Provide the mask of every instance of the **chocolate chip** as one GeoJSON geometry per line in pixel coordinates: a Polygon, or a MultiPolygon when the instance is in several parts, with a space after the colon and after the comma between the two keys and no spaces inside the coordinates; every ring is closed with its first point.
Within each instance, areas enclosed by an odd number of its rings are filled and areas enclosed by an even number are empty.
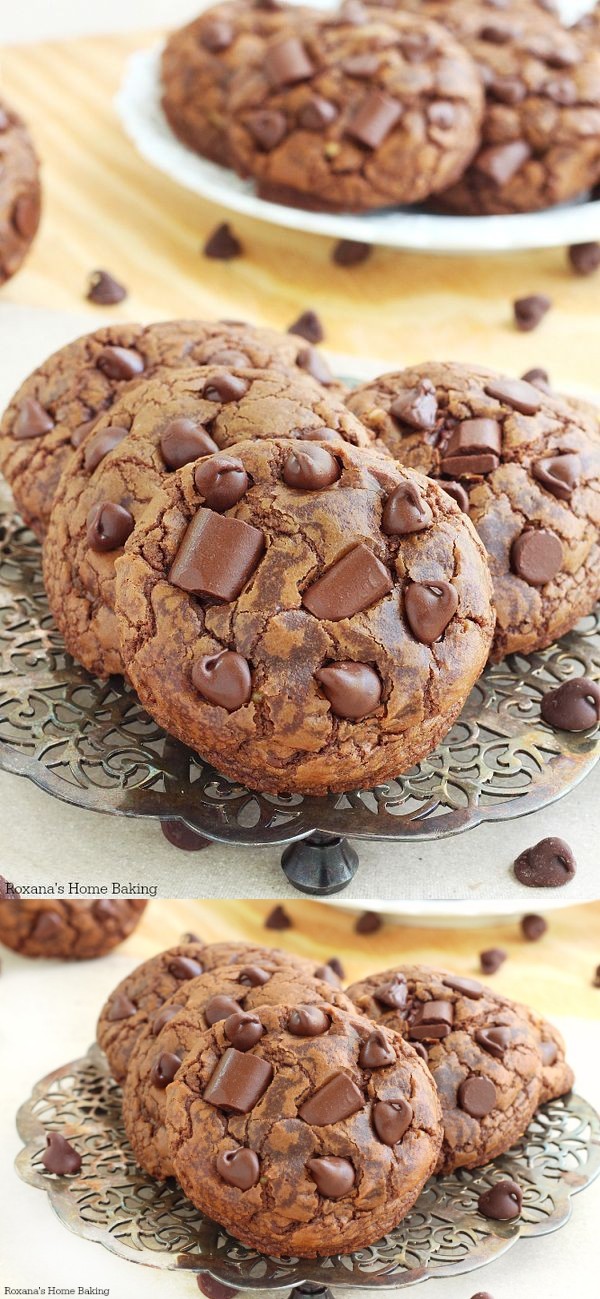
{"type": "Polygon", "coordinates": [[[82,444],[94,428],[98,422],[99,416],[95,416],[73,429],[70,436],[70,444],[76,449],[82,444]]]}
{"type": "Polygon", "coordinates": [[[238,257],[243,251],[242,245],[227,222],[218,225],[211,233],[204,244],[203,253],[207,258],[227,261],[238,257]]]}
{"type": "Polygon", "coordinates": [[[258,1015],[242,1011],[238,1009],[225,1020],[224,1029],[225,1036],[237,1050],[244,1052],[254,1047],[264,1034],[265,1029],[258,1015]]]}
{"type": "Polygon", "coordinates": [[[335,104],[321,96],[315,95],[300,109],[298,116],[298,123],[300,127],[307,130],[316,131],[324,130],[335,121],[338,115],[338,110],[335,104]]]}
{"type": "Polygon", "coordinates": [[[405,613],[411,632],[420,643],[432,644],[439,640],[454,616],[458,607],[458,597],[455,587],[450,583],[445,581],[409,582],[404,595],[405,613]]]}
{"type": "Polygon", "coordinates": [[[454,1018],[454,1009],[452,1003],[442,1000],[433,1000],[421,1003],[417,1007],[409,1027],[409,1039],[440,1040],[448,1036],[452,1029],[454,1018]]]}
{"type": "Polygon", "coordinates": [[[35,398],[26,398],[20,407],[13,426],[12,435],[15,440],[25,440],[35,438],[51,431],[54,427],[54,421],[48,413],[35,398]]]}
{"type": "Polygon", "coordinates": [[[152,1067],[150,1077],[152,1084],[160,1089],[165,1089],[174,1079],[181,1065],[181,1059],[176,1053],[166,1052],[160,1055],[152,1067]]]}
{"type": "Polygon", "coordinates": [[[118,993],[111,1002],[106,1017],[109,1022],[118,1022],[132,1016],[137,1013],[137,1007],[125,993],[118,993]]]}
{"type": "Polygon", "coordinates": [[[233,457],[220,456],[197,466],[194,473],[194,479],[196,487],[208,508],[217,512],[222,512],[234,507],[249,488],[249,479],[241,461],[233,457]]]}
{"type": "Polygon", "coordinates": [[[452,482],[440,481],[439,485],[449,497],[450,496],[464,513],[469,513],[469,497],[467,491],[461,483],[457,482],[452,482]]]}
{"type": "Polygon", "coordinates": [[[512,568],[515,574],[530,585],[536,587],[542,587],[552,580],[560,570],[563,560],[563,547],[559,537],[549,529],[527,527],[512,543],[510,555],[512,568]]]}
{"type": "Polygon", "coordinates": [[[87,299],[97,305],[115,305],[127,298],[127,291],[125,287],[106,271],[97,270],[91,273],[87,295],[87,299]]]}
{"type": "Polygon", "coordinates": [[[212,842],[184,822],[177,820],[161,820],[160,825],[163,836],[172,846],[183,851],[200,851],[210,846],[212,842]]]}
{"type": "Polygon", "coordinates": [[[224,602],[230,602],[237,598],[255,571],[262,557],[265,545],[263,532],[240,519],[221,515],[201,507],[188,526],[170,570],[169,579],[172,584],[193,594],[224,602]]]}
{"type": "Polygon", "coordinates": [[[305,370],[316,381],[324,386],[330,386],[333,381],[333,375],[327,363],[319,352],[313,346],[309,346],[299,352],[297,358],[297,363],[300,368],[305,370]]]}
{"type": "Polygon", "coordinates": [[[496,1087],[491,1080],[476,1075],[472,1075],[464,1080],[459,1086],[457,1095],[458,1103],[461,1109],[471,1117],[478,1119],[484,1118],[494,1109],[497,1099],[496,1087]]]}
{"type": "Polygon", "coordinates": [[[345,971],[341,961],[338,956],[333,956],[328,959],[326,968],[331,971],[337,980],[340,981],[345,978],[345,971]]]}
{"type": "Polygon", "coordinates": [[[527,90],[524,82],[518,76],[504,75],[490,76],[489,82],[486,82],[486,92],[489,97],[501,103],[513,106],[522,103],[526,96],[527,90]]]}
{"type": "Polygon", "coordinates": [[[375,990],[373,994],[376,1001],[381,1005],[395,1009],[402,1008],[406,1006],[408,998],[408,990],[406,980],[404,976],[400,974],[387,983],[379,985],[375,990]]]}
{"type": "Polygon", "coordinates": [[[381,528],[386,535],[407,535],[426,529],[432,523],[432,511],[416,485],[410,482],[403,482],[387,498],[383,510],[381,528]]]}
{"type": "Polygon", "coordinates": [[[570,847],[558,837],[547,837],[519,855],[514,863],[515,876],[522,884],[531,887],[559,887],[568,883],[576,874],[576,862],[570,847]]]}
{"type": "Polygon", "coordinates": [[[478,981],[459,976],[448,975],[443,978],[444,985],[464,996],[470,999],[477,1000],[481,999],[484,993],[484,988],[478,981]]]}
{"type": "Polygon", "coordinates": [[[348,1159],[330,1156],[310,1158],[307,1162],[307,1168],[316,1185],[319,1192],[324,1198],[337,1199],[348,1194],[354,1185],[355,1175],[352,1163],[348,1159]]]}
{"type": "Polygon", "coordinates": [[[600,266],[600,243],[596,242],[588,242],[571,246],[568,250],[568,256],[571,267],[576,274],[583,276],[589,275],[597,271],[600,266]]]}
{"type": "Polygon", "coordinates": [[[277,111],[259,110],[246,115],[244,123],[250,132],[255,142],[263,152],[270,152],[283,140],[287,132],[287,122],[285,116],[277,111]]]}
{"type": "MultiPolygon", "coordinates": [[[[442,462],[442,470],[451,474],[462,471],[454,465],[447,465],[447,459],[464,461],[467,473],[470,460],[479,462],[483,458],[490,458],[489,468],[496,467],[501,452],[502,438],[502,428],[497,420],[486,418],[476,418],[462,421],[456,425],[445,444],[442,462]]],[[[486,472],[489,470],[475,467],[474,473],[486,472]]]]}
{"type": "Polygon", "coordinates": [[[299,1006],[291,1011],[287,1023],[287,1031],[294,1036],[301,1037],[311,1037],[320,1036],[329,1030],[331,1020],[323,1010],[315,1006],[299,1006]]]}
{"type": "Polygon", "coordinates": [[[368,665],[354,662],[337,662],[317,670],[314,675],[330,704],[332,712],[335,716],[351,720],[358,720],[372,713],[380,704],[382,689],[381,681],[376,671],[368,665]]]}
{"type": "Polygon", "coordinates": [[[537,941],[543,937],[547,930],[548,926],[546,920],[539,914],[531,913],[524,916],[521,921],[521,929],[523,937],[528,941],[537,941]]]}
{"type": "Polygon", "coordinates": [[[543,696],[540,707],[541,716],[546,723],[554,728],[574,732],[580,732],[595,726],[600,720],[600,684],[585,677],[578,677],[563,683],[543,696]]]}
{"type": "Polygon", "coordinates": [[[200,42],[210,53],[219,53],[228,48],[232,44],[234,37],[234,28],[230,23],[215,15],[210,17],[203,23],[200,33],[200,42]]]}
{"type": "Polygon", "coordinates": [[[534,367],[526,372],[521,376],[522,380],[536,387],[542,392],[546,394],[550,394],[551,390],[550,378],[548,372],[544,369],[540,367],[534,367]]]}
{"type": "MultiPolygon", "coordinates": [[[[340,988],[341,980],[332,968],[330,962],[327,963],[316,968],[314,972],[315,977],[324,981],[333,987],[340,988]]],[[[332,958],[332,960],[336,960],[336,958],[332,958]]]]}
{"type": "Polygon", "coordinates": [[[153,1036],[158,1036],[162,1030],[181,1010],[181,1006],[169,1005],[167,1002],[157,1013],[152,1020],[152,1024],[151,1031],[153,1036]]]}
{"type": "Polygon", "coordinates": [[[485,950],[480,953],[480,964],[482,972],[487,975],[492,975],[498,970],[507,958],[507,953],[503,949],[495,948],[491,948],[485,950]]]}
{"type": "Polygon", "coordinates": [[[171,470],[176,470],[189,463],[218,451],[218,447],[202,425],[189,418],[179,417],[169,422],[161,435],[160,448],[166,467],[171,470]]]}
{"type": "Polygon", "coordinates": [[[269,913],[264,922],[266,928],[271,930],[282,931],[293,927],[292,919],[282,905],[276,905],[269,913]]]}
{"type": "Polygon", "coordinates": [[[226,404],[233,401],[240,401],[249,389],[249,382],[245,379],[233,374],[228,371],[224,371],[215,375],[205,384],[202,395],[207,400],[214,402],[226,404]]]}
{"type": "Polygon", "coordinates": [[[511,1037],[511,1032],[509,1028],[502,1026],[494,1026],[478,1029],[475,1033],[475,1040],[480,1046],[495,1058],[502,1058],[506,1049],[510,1045],[511,1037]]]}
{"type": "Polygon", "coordinates": [[[438,415],[438,405],[435,387],[429,379],[423,379],[416,387],[402,391],[390,406],[390,414],[395,420],[419,431],[431,432],[435,429],[438,415]]]}
{"type": "Polygon", "coordinates": [[[298,1116],[306,1122],[314,1126],[323,1126],[340,1122],[362,1109],[365,1103],[364,1095],[348,1075],[341,1072],[332,1077],[299,1107],[298,1116]]]}
{"type": "Polygon", "coordinates": [[[231,712],[235,711],[250,701],[252,693],[252,679],[250,667],[246,659],[236,652],[223,650],[216,654],[202,656],[193,663],[191,674],[192,683],[200,695],[210,703],[231,712]]]}
{"type": "Polygon", "coordinates": [[[271,86],[277,89],[294,84],[309,78],[313,75],[314,69],[304,45],[301,40],[294,36],[289,36],[282,40],[278,40],[269,45],[265,52],[262,65],[271,86]]]}
{"type": "Polygon", "coordinates": [[[411,1106],[404,1098],[391,1101],[377,1101],[373,1107],[373,1123],[377,1136],[382,1143],[392,1147],[400,1141],[410,1126],[413,1118],[413,1111],[411,1106]]]}
{"type": "Polygon", "coordinates": [[[257,1056],[244,1053],[231,1047],[226,1050],[212,1074],[203,1093],[203,1100],[228,1112],[241,1114],[250,1112],[259,1101],[271,1082],[273,1075],[272,1065],[267,1061],[257,1056]]]}
{"type": "Polygon", "coordinates": [[[538,389],[523,380],[504,378],[500,376],[486,383],[484,389],[485,393],[497,400],[522,414],[529,415],[535,414],[540,408],[543,403],[538,389]]]}
{"type": "Polygon", "coordinates": [[[80,1171],[82,1163],[81,1157],[69,1141],[58,1132],[50,1132],[47,1136],[47,1146],[40,1160],[48,1172],[61,1176],[74,1174],[80,1171]]]}
{"type": "Polygon", "coordinates": [[[379,89],[372,89],[361,102],[346,128],[348,134],[366,147],[373,150],[378,148],[393,129],[403,114],[403,108],[400,102],[379,89]]]}
{"type": "Polygon", "coordinates": [[[531,150],[528,144],[523,140],[517,140],[505,144],[493,145],[482,150],[477,154],[473,164],[476,170],[488,177],[495,185],[502,186],[512,179],[531,155],[531,150]]]}
{"type": "Polygon", "coordinates": [[[373,911],[365,911],[358,918],[354,926],[354,932],[360,935],[369,935],[378,931],[383,925],[383,921],[379,915],[373,911]]]}
{"type": "Polygon", "coordinates": [[[569,500],[578,482],[581,470],[581,462],[578,455],[567,453],[543,458],[533,464],[532,469],[534,478],[554,496],[562,500],[569,500]]]}
{"type": "Polygon", "coordinates": [[[358,79],[372,80],[376,75],[379,69],[381,62],[381,56],[376,53],[371,54],[365,53],[348,57],[342,64],[342,69],[345,74],[351,77],[358,79]]]}
{"type": "Polygon", "coordinates": [[[248,965],[243,968],[238,977],[238,982],[250,987],[260,987],[265,985],[271,978],[271,973],[256,965],[248,965]]]}
{"type": "Polygon", "coordinates": [[[558,1057],[558,1051],[555,1042],[551,1041],[541,1041],[539,1044],[539,1050],[543,1066],[550,1067],[555,1064],[558,1057]]]}
{"type": "Polygon", "coordinates": [[[523,332],[529,332],[535,329],[539,324],[552,305],[551,299],[541,294],[527,296],[514,301],[513,306],[515,322],[518,329],[523,332]]]}
{"type": "Polygon", "coordinates": [[[260,1163],[257,1154],[248,1148],[238,1147],[219,1153],[216,1160],[216,1170],[226,1184],[244,1191],[256,1185],[260,1177],[260,1163]]]}
{"type": "Polygon", "coordinates": [[[11,219],[18,233],[27,239],[32,239],[36,232],[39,223],[40,209],[38,195],[34,192],[26,192],[18,196],[13,209],[11,219]]]}
{"type": "Polygon", "coordinates": [[[119,919],[119,907],[117,902],[109,899],[102,899],[95,901],[92,905],[92,915],[102,923],[108,923],[119,919]]]}
{"type": "Polygon", "coordinates": [[[597,988],[600,988],[600,965],[596,968],[592,985],[597,988]]]}
{"type": "Polygon", "coordinates": [[[109,345],[102,348],[97,358],[96,365],[107,377],[113,380],[131,380],[143,373],[145,366],[144,360],[138,351],[118,346],[109,345]]]}
{"type": "Polygon", "coordinates": [[[61,916],[56,912],[44,911],[37,918],[32,931],[32,937],[38,941],[43,942],[51,942],[64,928],[64,922],[61,916]]]}
{"type": "Polygon", "coordinates": [[[411,1043],[412,1048],[421,1059],[427,1063],[428,1061],[428,1054],[427,1049],[424,1043],[419,1041],[415,1041],[411,1043]]]}
{"type": "Polygon", "coordinates": [[[386,1034],[380,1029],[375,1029],[363,1044],[360,1051],[358,1059],[359,1064],[362,1068],[370,1070],[387,1066],[395,1063],[396,1057],[395,1052],[386,1034]]]}
{"type": "Polygon", "coordinates": [[[319,578],[306,589],[302,598],[303,605],[317,618],[334,622],[349,618],[369,608],[393,589],[393,581],[386,567],[364,543],[360,543],[340,558],[319,578]]]}
{"type": "Polygon", "coordinates": [[[308,491],[318,491],[330,486],[339,479],[341,472],[340,464],[328,450],[316,444],[309,444],[305,446],[298,446],[288,454],[283,465],[282,474],[283,481],[291,488],[308,491]]]}
{"type": "Polygon", "coordinates": [[[344,267],[349,267],[361,264],[370,257],[372,250],[372,245],[353,240],[342,239],[336,243],[332,251],[331,258],[335,264],[344,267]]]}
{"type": "Polygon", "coordinates": [[[191,958],[179,955],[172,959],[168,966],[169,973],[178,980],[183,981],[195,978],[203,973],[203,966],[197,961],[191,958]]]}
{"type": "Polygon", "coordinates": [[[105,501],[96,503],[89,511],[86,522],[86,536],[87,542],[91,549],[100,553],[110,552],[122,547],[134,528],[135,522],[131,513],[123,506],[114,502],[105,501]]]}
{"type": "Polygon", "coordinates": [[[108,426],[89,438],[86,442],[84,454],[84,467],[88,473],[92,474],[107,454],[123,441],[130,430],[120,426],[108,426]]]}
{"type": "Polygon", "coordinates": [[[204,1009],[204,1017],[208,1025],[211,1026],[239,1012],[239,1002],[229,996],[223,995],[216,995],[209,1000],[204,1009]]]}
{"type": "Polygon", "coordinates": [[[310,343],[315,344],[321,342],[325,336],[323,326],[316,312],[312,310],[306,310],[289,326],[287,332],[294,335],[300,336],[310,343]]]}
{"type": "Polygon", "coordinates": [[[516,1183],[508,1179],[496,1183],[493,1187],[481,1194],[478,1199],[478,1210],[484,1216],[492,1220],[507,1221],[517,1217],[521,1213],[523,1196],[521,1189],[516,1183]]]}
{"type": "Polygon", "coordinates": [[[474,454],[468,454],[449,456],[444,457],[441,463],[441,471],[451,475],[466,476],[484,476],[497,468],[499,463],[498,457],[492,454],[487,453],[478,455],[474,454]]]}

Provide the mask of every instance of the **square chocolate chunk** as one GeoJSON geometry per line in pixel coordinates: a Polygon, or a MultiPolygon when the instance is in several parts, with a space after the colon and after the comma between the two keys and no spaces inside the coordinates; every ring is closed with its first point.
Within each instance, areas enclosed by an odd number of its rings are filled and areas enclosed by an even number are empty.
{"type": "Polygon", "coordinates": [[[241,1052],[232,1047],[224,1052],[204,1091],[204,1100],[211,1104],[228,1112],[237,1113],[247,1113],[252,1110],[267,1089],[273,1077],[273,1069],[271,1064],[263,1059],[250,1053],[241,1052]]]}
{"type": "Polygon", "coordinates": [[[194,594],[227,603],[236,599],[257,567],[264,551],[264,536],[262,531],[234,517],[222,515],[201,507],[188,526],[169,573],[171,583],[194,594]]]}
{"type": "Polygon", "coordinates": [[[303,604],[316,618],[332,621],[348,618],[368,608],[393,589],[393,581],[387,568],[364,543],[360,543],[333,564],[330,569],[304,592],[303,604]]]}

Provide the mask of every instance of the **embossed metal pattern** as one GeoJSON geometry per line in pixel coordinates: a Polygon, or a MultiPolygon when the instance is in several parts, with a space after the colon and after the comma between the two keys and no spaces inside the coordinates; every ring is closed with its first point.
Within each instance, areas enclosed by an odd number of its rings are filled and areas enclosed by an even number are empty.
{"type": "Polygon", "coordinates": [[[536,810],[564,794],[589,772],[600,755],[600,728],[579,736],[553,732],[539,720],[539,701],[544,691],[578,674],[600,680],[600,608],[569,635],[545,651],[527,656],[515,656],[484,671],[451,732],[430,756],[405,775],[373,789],[323,798],[256,794],[220,776],[191,751],[157,727],[142,708],[133,691],[116,677],[105,683],[91,677],[67,655],[49,613],[42,583],[39,545],[15,514],[0,514],[0,768],[26,776],[53,795],[85,808],[133,816],[183,819],[208,838],[237,843],[286,843],[317,830],[339,835],[387,839],[429,838],[456,833],[485,820],[511,818],[536,810]]]}
{"type": "Polygon", "coordinates": [[[271,1259],[241,1245],[215,1224],[202,1217],[172,1180],[159,1183],[138,1169],[126,1139],[122,1122],[120,1089],[110,1077],[103,1054],[94,1045],[86,1056],[57,1070],[39,1082],[17,1116],[18,1130],[25,1144],[15,1163],[23,1180],[47,1192],[57,1216],[76,1234],[96,1241],[124,1258],[166,1269],[204,1272],[240,1290],[287,1289],[304,1283],[361,1288],[406,1286],[430,1277],[470,1272],[510,1248],[521,1238],[553,1232],[570,1218],[572,1196],[590,1183],[600,1170],[600,1116],[576,1094],[543,1106],[524,1136],[509,1152],[484,1168],[431,1179],[413,1209],[396,1230],[375,1245],[349,1255],[307,1261],[271,1259]],[[524,1193],[523,1212],[518,1222],[490,1222],[476,1211],[479,1193],[504,1175],[518,1181],[524,1193]],[[71,1140],[83,1158],[81,1172],[72,1178],[49,1175],[40,1163],[47,1131],[58,1131],[71,1140]]]}

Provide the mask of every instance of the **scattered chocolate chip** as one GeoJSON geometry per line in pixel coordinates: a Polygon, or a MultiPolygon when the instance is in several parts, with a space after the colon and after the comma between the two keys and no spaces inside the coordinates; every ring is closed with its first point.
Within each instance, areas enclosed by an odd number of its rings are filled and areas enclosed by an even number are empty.
{"type": "Polygon", "coordinates": [[[294,923],[288,913],[282,905],[276,905],[269,913],[264,922],[266,928],[278,931],[283,931],[292,927],[294,923]]]}
{"type": "Polygon", "coordinates": [[[533,464],[532,469],[534,478],[553,495],[557,498],[563,500],[569,500],[578,482],[581,469],[581,460],[576,454],[566,453],[543,458],[533,464]]]}
{"type": "Polygon", "coordinates": [[[522,380],[536,387],[543,393],[548,394],[551,392],[551,386],[549,374],[546,370],[540,367],[534,367],[526,372],[521,376],[522,380]]]}
{"type": "Polygon", "coordinates": [[[0,874],[0,900],[5,900],[11,896],[11,891],[10,886],[7,880],[0,874]]]}
{"type": "Polygon", "coordinates": [[[324,1126],[339,1122],[357,1112],[365,1106],[365,1098],[362,1092],[347,1074],[339,1073],[332,1077],[312,1094],[298,1109],[298,1117],[312,1126],[324,1126]]]}
{"type": "Polygon", "coordinates": [[[61,1176],[74,1174],[80,1171],[82,1163],[81,1157],[71,1143],[59,1133],[53,1131],[47,1135],[47,1145],[41,1159],[42,1164],[48,1172],[61,1176]]]}
{"type": "Polygon", "coordinates": [[[365,911],[357,919],[354,926],[354,932],[360,935],[369,935],[378,931],[383,925],[383,921],[379,915],[373,911],[365,911]]]}
{"type": "Polygon", "coordinates": [[[382,689],[381,681],[376,671],[367,664],[352,662],[337,662],[317,670],[314,675],[330,704],[332,712],[335,716],[349,720],[358,720],[372,713],[380,704],[382,689]]]}
{"type": "Polygon", "coordinates": [[[591,985],[597,988],[600,988],[600,965],[598,965],[595,970],[594,977],[591,985]]]}
{"type": "Polygon", "coordinates": [[[461,1109],[471,1117],[478,1119],[485,1117],[494,1109],[497,1099],[496,1087],[493,1082],[485,1077],[474,1075],[470,1075],[460,1084],[457,1095],[458,1103],[461,1109]]]}
{"type": "Polygon", "coordinates": [[[442,581],[414,582],[409,583],[405,590],[404,601],[406,617],[413,636],[421,643],[432,644],[439,641],[455,614],[458,606],[458,597],[456,589],[450,582],[442,581]]]}
{"type": "Polygon", "coordinates": [[[225,1036],[237,1050],[244,1052],[255,1046],[264,1034],[265,1029],[257,1014],[242,1011],[238,1009],[225,1020],[224,1027],[225,1036]]]}
{"type": "Polygon", "coordinates": [[[597,271],[600,266],[600,243],[596,242],[585,242],[585,243],[574,245],[568,248],[568,256],[571,267],[576,274],[583,276],[589,275],[597,271]]]}
{"type": "Polygon", "coordinates": [[[127,289],[111,275],[107,271],[97,270],[91,273],[87,294],[87,299],[96,305],[115,305],[123,301],[127,296],[127,289]]]}
{"type": "MultiPolygon", "coordinates": [[[[332,986],[338,988],[341,986],[341,980],[332,968],[330,962],[319,967],[314,971],[315,977],[322,980],[332,986]]],[[[337,958],[330,958],[333,960],[337,960],[337,958]]]]}
{"type": "Polygon", "coordinates": [[[232,712],[249,703],[252,693],[252,679],[250,667],[246,659],[237,652],[222,650],[216,654],[202,656],[193,663],[191,674],[192,683],[200,695],[211,704],[232,712]]]}
{"type": "Polygon", "coordinates": [[[244,1191],[256,1185],[260,1177],[260,1166],[259,1159],[255,1152],[247,1148],[238,1147],[230,1150],[219,1152],[216,1161],[216,1170],[226,1184],[244,1191]]]}
{"type": "Polygon", "coordinates": [[[189,418],[179,417],[169,422],[163,431],[160,440],[160,448],[167,469],[176,470],[191,462],[218,451],[218,446],[202,425],[189,418]]]}
{"type": "Polygon", "coordinates": [[[196,487],[208,508],[217,512],[223,512],[233,507],[244,496],[251,482],[240,459],[221,455],[198,465],[193,473],[196,487]]]}
{"type": "Polygon", "coordinates": [[[521,929],[523,937],[528,941],[537,941],[543,937],[547,930],[548,926],[546,920],[539,914],[531,913],[524,916],[521,921],[521,929]]]}
{"type": "Polygon", "coordinates": [[[548,692],[543,696],[540,707],[542,719],[550,726],[575,733],[586,730],[596,725],[600,720],[600,684],[585,677],[577,677],[548,692]]]}
{"type": "Polygon", "coordinates": [[[255,1055],[245,1053],[230,1047],[225,1051],[207,1083],[203,1095],[205,1101],[228,1112],[239,1114],[248,1113],[253,1109],[269,1086],[273,1076],[273,1068],[269,1062],[255,1055]]]}
{"type": "Polygon", "coordinates": [[[516,858],[514,865],[514,873],[520,883],[529,887],[559,887],[569,883],[576,873],[576,862],[570,847],[562,840],[556,837],[548,837],[527,849],[516,858]]]}
{"type": "Polygon", "coordinates": [[[385,1145],[394,1146],[400,1141],[410,1126],[413,1116],[413,1109],[406,1099],[402,1098],[394,1101],[377,1101],[373,1107],[373,1126],[380,1141],[385,1145]]]}
{"type": "Polygon", "coordinates": [[[454,482],[440,481],[440,485],[446,494],[450,496],[464,513],[469,513],[469,496],[464,486],[459,482],[454,482]]]}
{"type": "Polygon", "coordinates": [[[306,310],[289,326],[287,332],[290,334],[297,335],[303,338],[311,344],[316,344],[322,341],[325,336],[324,330],[320,319],[314,310],[306,310]]]}
{"type": "Polygon", "coordinates": [[[497,971],[507,958],[507,953],[503,949],[495,948],[483,950],[480,954],[480,964],[482,972],[487,975],[491,975],[497,972],[497,971]]]}
{"type": "Polygon", "coordinates": [[[372,251],[372,245],[352,240],[341,239],[334,247],[331,255],[333,262],[337,265],[344,267],[349,267],[361,264],[368,259],[372,251]]]}
{"type": "Polygon", "coordinates": [[[208,1299],[231,1299],[240,1292],[216,1280],[208,1274],[197,1275],[197,1286],[201,1293],[208,1299]]]}
{"type": "Polygon", "coordinates": [[[204,837],[190,826],[179,820],[161,820],[160,825],[163,836],[172,846],[183,851],[194,852],[199,851],[211,846],[212,841],[204,837]]]}
{"type": "Polygon", "coordinates": [[[321,354],[311,345],[298,352],[297,361],[298,366],[306,371],[313,378],[324,386],[330,386],[333,381],[333,375],[327,363],[321,354]]]}
{"type": "Polygon", "coordinates": [[[298,1037],[309,1037],[320,1036],[328,1031],[331,1022],[324,1010],[315,1006],[299,1006],[292,1010],[288,1019],[287,1028],[289,1033],[298,1037]]]}
{"type": "Polygon", "coordinates": [[[150,1079],[153,1085],[160,1089],[165,1089],[174,1079],[181,1065],[181,1058],[175,1053],[169,1052],[165,1052],[160,1054],[152,1067],[150,1075],[150,1079]]]}
{"type": "Polygon", "coordinates": [[[265,546],[263,531],[237,518],[219,514],[201,507],[188,526],[169,572],[169,581],[180,589],[221,602],[227,603],[236,599],[255,571],[262,557],[265,546]]]}
{"type": "Polygon", "coordinates": [[[563,546],[559,537],[550,529],[526,527],[523,531],[513,542],[510,553],[511,565],[514,573],[529,585],[536,587],[542,587],[552,580],[560,570],[563,560],[563,546]]]}
{"type": "Polygon", "coordinates": [[[122,547],[134,528],[135,522],[129,510],[117,503],[108,501],[98,502],[88,513],[86,524],[86,534],[87,542],[91,549],[99,553],[111,552],[122,547]]]}
{"type": "Polygon", "coordinates": [[[282,478],[286,485],[299,491],[318,491],[330,486],[339,479],[341,472],[340,465],[332,453],[322,446],[310,444],[303,446],[299,445],[287,455],[282,470],[282,478]]]}
{"type": "Polygon", "coordinates": [[[242,254],[243,250],[242,245],[228,223],[224,222],[218,225],[207,238],[203,248],[204,256],[211,259],[229,261],[242,254]]]}
{"type": "Polygon", "coordinates": [[[340,958],[334,955],[328,959],[327,966],[340,981],[345,978],[345,970],[340,958]]]}
{"type": "Polygon", "coordinates": [[[403,482],[387,498],[383,510],[381,528],[386,535],[408,535],[426,529],[432,523],[432,513],[428,504],[415,484],[408,482],[403,482]]]}
{"type": "Polygon", "coordinates": [[[41,436],[54,428],[54,421],[48,413],[35,398],[26,398],[20,407],[13,426],[12,435],[15,440],[26,440],[41,436]]]}
{"type": "Polygon", "coordinates": [[[503,1026],[484,1027],[475,1031],[475,1042],[495,1058],[502,1058],[511,1040],[511,1030],[503,1026]]]}
{"type": "Polygon", "coordinates": [[[507,1221],[517,1217],[521,1213],[523,1196],[521,1189],[516,1183],[508,1179],[496,1183],[493,1187],[481,1194],[478,1199],[478,1210],[484,1216],[494,1220],[507,1221]]]}
{"type": "Polygon", "coordinates": [[[370,607],[393,589],[393,581],[387,568],[364,543],[360,543],[337,560],[327,571],[304,591],[302,603],[316,618],[334,622],[348,618],[370,607]]]}
{"type": "Polygon", "coordinates": [[[393,1047],[385,1033],[380,1029],[375,1029],[363,1044],[360,1051],[358,1059],[359,1064],[362,1068],[370,1070],[380,1068],[395,1063],[396,1057],[393,1047]]]}
{"type": "Polygon", "coordinates": [[[398,395],[390,407],[390,414],[395,420],[419,431],[432,432],[435,428],[437,420],[438,406],[435,386],[425,377],[415,388],[405,390],[398,395]]]}
{"type": "Polygon", "coordinates": [[[109,378],[116,381],[122,381],[134,379],[144,371],[145,367],[144,359],[137,350],[117,346],[107,345],[101,349],[96,361],[97,367],[109,378]]]}
{"type": "Polygon", "coordinates": [[[84,454],[84,465],[86,472],[92,474],[107,454],[123,441],[130,430],[120,426],[108,426],[89,438],[86,442],[84,454]]]}
{"type": "Polygon", "coordinates": [[[513,305],[515,323],[518,329],[523,332],[530,332],[538,326],[552,305],[551,299],[541,294],[527,296],[516,300],[513,305]]]}
{"type": "Polygon", "coordinates": [[[347,1159],[339,1157],[311,1157],[307,1162],[307,1168],[316,1185],[319,1192],[324,1198],[336,1199],[348,1194],[355,1182],[355,1175],[352,1163],[347,1159]]]}

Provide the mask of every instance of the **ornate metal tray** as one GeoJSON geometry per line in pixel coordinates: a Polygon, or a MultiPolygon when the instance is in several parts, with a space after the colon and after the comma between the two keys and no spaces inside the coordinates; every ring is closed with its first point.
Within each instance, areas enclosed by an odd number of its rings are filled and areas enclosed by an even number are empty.
{"type": "Polygon", "coordinates": [[[542,1107],[523,1138],[507,1154],[483,1168],[429,1180],[414,1208],[397,1229],[377,1244],[351,1255],[309,1260],[269,1258],[243,1246],[196,1210],[172,1180],[159,1184],[136,1166],[122,1126],[120,1089],[110,1077],[103,1054],[94,1045],[86,1056],[55,1071],[39,1082],[17,1116],[18,1130],[25,1144],[15,1163],[23,1180],[47,1192],[57,1216],[76,1234],[97,1241],[121,1257],[158,1268],[206,1273],[222,1283],[244,1290],[285,1290],[310,1283],[321,1287],[394,1288],[414,1284],[426,1278],[470,1272],[505,1252],[521,1238],[550,1233],[567,1223],[572,1211],[572,1195],[589,1185],[600,1170],[600,1116],[575,1094],[542,1107]],[[477,1212],[477,1195],[502,1175],[515,1179],[524,1191],[523,1213],[517,1222],[490,1222],[477,1212]],[[47,1174],[40,1161],[48,1131],[59,1131],[72,1141],[84,1160],[80,1174],[70,1178],[47,1174]]]}
{"type": "Polygon", "coordinates": [[[424,839],[457,833],[483,821],[513,818],[540,808],[567,792],[590,771],[600,755],[600,728],[584,735],[555,734],[539,719],[539,701],[545,690],[579,673],[600,680],[600,608],[570,634],[544,652],[511,658],[487,669],[469,697],[459,721],[435,752],[407,774],[373,789],[322,798],[258,794],[230,782],[151,722],[132,690],[116,677],[105,683],[91,677],[67,655],[50,616],[43,587],[38,543],[15,514],[0,514],[0,768],[29,778],[52,795],[87,809],[124,815],[186,821],[208,839],[241,844],[289,844],[321,831],[313,856],[288,850],[286,866],[292,882],[309,891],[334,891],[348,881],[357,865],[352,853],[335,851],[327,861],[321,850],[323,835],[381,839],[424,839]]]}

